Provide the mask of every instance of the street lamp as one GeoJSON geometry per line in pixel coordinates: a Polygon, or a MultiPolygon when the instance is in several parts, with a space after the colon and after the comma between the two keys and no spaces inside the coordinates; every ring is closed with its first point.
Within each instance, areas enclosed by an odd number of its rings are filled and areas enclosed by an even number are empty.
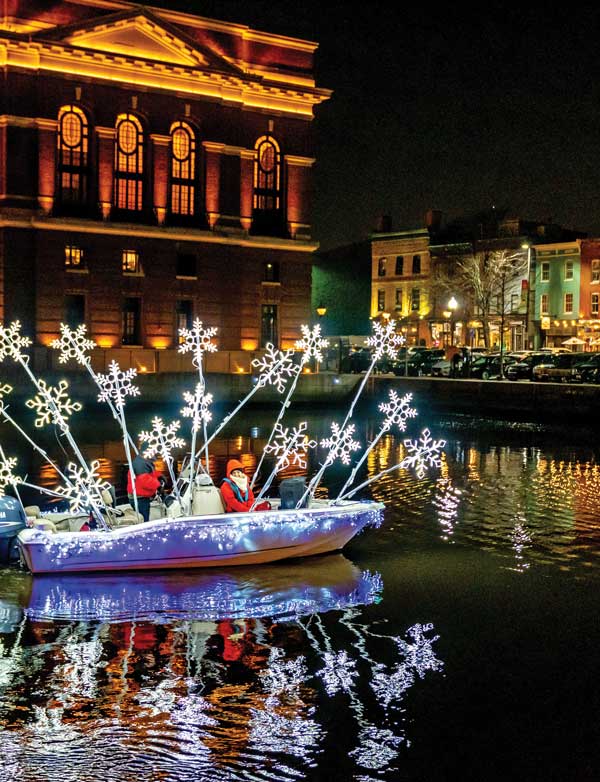
{"type": "Polygon", "coordinates": [[[450,312],[451,337],[450,336],[451,347],[455,346],[454,345],[454,319],[455,313],[458,307],[458,303],[455,297],[453,295],[447,303],[447,307],[450,312]]]}

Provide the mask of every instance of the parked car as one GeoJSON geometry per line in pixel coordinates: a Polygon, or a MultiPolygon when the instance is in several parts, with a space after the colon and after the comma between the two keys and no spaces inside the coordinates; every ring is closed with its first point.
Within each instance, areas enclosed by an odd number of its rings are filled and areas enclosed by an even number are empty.
{"type": "Polygon", "coordinates": [[[491,355],[482,356],[473,360],[470,369],[470,378],[487,380],[501,377],[501,362],[504,373],[511,364],[515,363],[515,360],[504,354],[501,361],[500,353],[491,355]]]}
{"type": "Polygon", "coordinates": [[[548,356],[548,360],[534,367],[532,379],[541,382],[551,381],[558,382],[581,382],[581,375],[576,365],[583,363],[590,354],[575,352],[569,353],[557,353],[548,356]]]}
{"type": "Polygon", "coordinates": [[[514,381],[521,379],[527,379],[531,380],[533,376],[533,368],[540,364],[548,361],[548,354],[539,352],[540,353],[531,353],[512,363],[506,368],[505,375],[509,380],[514,381]]]}
{"type": "Polygon", "coordinates": [[[432,372],[432,365],[444,357],[444,349],[427,349],[421,348],[411,353],[409,348],[408,354],[403,355],[399,355],[398,359],[392,363],[391,369],[394,374],[400,376],[407,374],[410,376],[417,376],[430,375],[432,372]]]}
{"type": "Polygon", "coordinates": [[[588,383],[600,383],[600,353],[596,353],[594,354],[587,354],[588,357],[581,363],[577,364],[577,369],[581,376],[581,381],[588,383]]]}
{"type": "Polygon", "coordinates": [[[449,377],[451,373],[452,369],[452,364],[450,360],[445,358],[442,358],[433,363],[431,367],[431,375],[434,377],[449,377]]]}

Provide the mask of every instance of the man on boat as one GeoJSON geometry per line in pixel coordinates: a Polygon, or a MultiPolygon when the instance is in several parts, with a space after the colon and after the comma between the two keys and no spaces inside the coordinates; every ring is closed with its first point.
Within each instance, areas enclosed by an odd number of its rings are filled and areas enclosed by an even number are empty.
{"type": "Polygon", "coordinates": [[[246,512],[250,511],[255,499],[252,490],[249,486],[248,477],[245,473],[242,463],[234,459],[230,459],[227,463],[226,472],[226,476],[223,480],[221,487],[221,491],[225,505],[225,512],[246,512]]]}
{"type": "MultiPolygon", "coordinates": [[[[132,465],[135,478],[135,487],[139,512],[143,517],[144,521],[148,521],[150,513],[150,504],[152,499],[161,485],[162,478],[155,469],[154,462],[138,453],[133,460],[132,465]]],[[[128,471],[127,489],[130,505],[134,505],[133,491],[131,471],[128,471]]]]}

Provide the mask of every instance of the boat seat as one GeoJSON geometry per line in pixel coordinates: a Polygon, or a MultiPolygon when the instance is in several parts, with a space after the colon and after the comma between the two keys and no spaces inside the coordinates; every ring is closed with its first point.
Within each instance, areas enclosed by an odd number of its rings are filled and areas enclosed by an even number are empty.
{"type": "Polygon", "coordinates": [[[196,516],[218,515],[225,513],[225,505],[220,491],[216,486],[212,485],[198,485],[194,486],[192,508],[192,514],[196,516]]]}
{"type": "Polygon", "coordinates": [[[25,506],[24,509],[25,515],[29,518],[41,518],[41,511],[39,506],[35,505],[31,505],[29,506],[25,506]]]}

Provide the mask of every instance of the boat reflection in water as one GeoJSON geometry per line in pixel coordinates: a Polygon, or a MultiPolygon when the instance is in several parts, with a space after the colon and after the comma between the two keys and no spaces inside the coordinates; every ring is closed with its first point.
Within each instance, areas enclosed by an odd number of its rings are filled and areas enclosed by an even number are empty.
{"type": "Polygon", "coordinates": [[[430,624],[414,624],[387,636],[378,605],[382,597],[382,577],[361,570],[340,554],[278,566],[222,571],[116,576],[34,577],[16,574],[2,581],[2,598],[12,610],[0,631],[0,727],[3,737],[0,777],[22,782],[33,779],[87,782],[117,777],[125,782],[154,779],[217,780],[367,779],[374,772],[379,780],[396,778],[400,753],[410,743],[405,733],[405,695],[427,675],[443,669],[434,649],[437,639],[430,624]]]}

